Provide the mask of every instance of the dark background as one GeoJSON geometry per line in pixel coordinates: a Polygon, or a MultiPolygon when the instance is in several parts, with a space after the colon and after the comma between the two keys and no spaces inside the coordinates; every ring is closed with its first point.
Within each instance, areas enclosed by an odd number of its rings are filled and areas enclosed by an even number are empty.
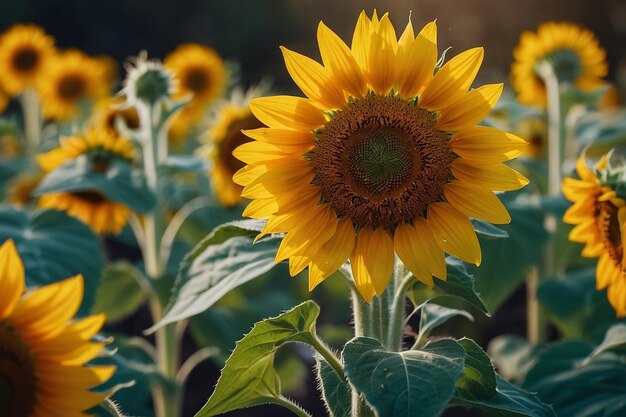
{"type": "MultiPolygon", "coordinates": [[[[452,45],[452,55],[474,46],[485,46],[485,61],[479,77],[482,82],[506,81],[512,53],[522,30],[535,30],[540,22],[548,20],[567,20],[583,24],[595,32],[607,51],[610,68],[609,79],[614,79],[618,68],[626,65],[626,0],[529,0],[525,1],[493,0],[422,0],[418,1],[402,0],[389,1],[295,0],[218,0],[105,0],[97,1],[75,0],[0,0],[0,32],[16,22],[35,22],[55,37],[60,48],[76,47],[94,55],[105,54],[113,56],[120,64],[145,48],[151,57],[162,58],[183,42],[197,42],[212,46],[226,59],[239,64],[239,81],[247,86],[268,78],[273,79],[274,89],[282,93],[297,93],[284,67],[278,46],[283,45],[317,59],[316,31],[321,19],[349,43],[358,14],[363,8],[370,13],[375,6],[380,12],[389,11],[397,31],[402,31],[410,11],[416,31],[429,21],[438,19],[440,51],[452,45]]],[[[522,288],[490,319],[480,320],[474,324],[475,338],[484,346],[494,336],[504,333],[524,334],[525,324],[524,311],[525,296],[522,288]]],[[[194,371],[190,382],[185,405],[186,415],[191,416],[203,405],[219,375],[219,369],[207,362],[194,371]]],[[[314,380],[310,379],[298,392],[288,393],[316,416],[324,415],[314,380]]],[[[124,332],[139,334],[150,323],[147,311],[141,310],[138,314],[120,325],[124,332]]],[[[229,416],[290,416],[288,411],[269,406],[233,412],[229,416]]],[[[447,412],[448,416],[471,415],[468,410],[454,409],[447,412]]],[[[191,339],[187,338],[186,355],[193,351],[191,339]]]]}

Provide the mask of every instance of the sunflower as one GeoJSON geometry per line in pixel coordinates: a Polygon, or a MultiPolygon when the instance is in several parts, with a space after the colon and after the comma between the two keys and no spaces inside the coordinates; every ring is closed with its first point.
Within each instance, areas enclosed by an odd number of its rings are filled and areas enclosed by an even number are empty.
{"type": "Polygon", "coordinates": [[[39,172],[23,172],[9,182],[7,189],[7,195],[9,203],[19,206],[25,206],[34,201],[33,193],[39,184],[42,178],[42,174],[39,172]]]}
{"type": "Polygon", "coordinates": [[[197,105],[189,104],[174,116],[168,130],[168,140],[171,145],[175,147],[179,147],[184,144],[185,140],[195,128],[196,129],[204,117],[205,115],[205,109],[197,105]]]}
{"type": "Polygon", "coordinates": [[[598,41],[592,32],[575,24],[564,22],[548,22],[540,25],[536,33],[528,31],[522,33],[519,44],[513,51],[515,60],[511,69],[511,78],[512,84],[518,95],[518,99],[522,104],[545,106],[546,100],[546,90],[542,79],[537,72],[537,67],[541,62],[546,61],[552,65],[560,82],[568,82],[585,91],[591,91],[604,84],[602,78],[607,75],[606,53],[599,45],[598,41]]]}
{"type": "Polygon", "coordinates": [[[612,173],[607,169],[608,163],[608,156],[603,156],[597,164],[594,172],[585,165],[585,156],[583,155],[577,160],[576,171],[581,179],[565,178],[562,187],[563,193],[568,200],[574,203],[566,212],[563,218],[564,222],[576,225],[569,235],[571,241],[585,244],[581,256],[592,258],[599,257],[596,273],[596,287],[599,291],[607,287],[607,297],[619,317],[626,317],[626,261],[623,255],[624,242],[626,241],[626,202],[612,187],[603,180],[611,178],[610,183],[616,183],[612,173]]]}
{"type": "Polygon", "coordinates": [[[96,129],[104,130],[113,135],[119,135],[122,133],[118,131],[117,119],[121,119],[122,125],[131,130],[136,130],[140,127],[139,116],[135,107],[128,107],[124,106],[125,99],[121,98],[112,98],[108,97],[99,101],[94,107],[94,111],[91,118],[91,125],[96,129]]]}
{"type": "Polygon", "coordinates": [[[10,417],[44,417],[87,416],[83,412],[103,401],[105,397],[88,390],[110,379],[115,367],[105,366],[84,366],[87,362],[97,356],[104,344],[89,342],[106,321],[104,315],[94,315],[74,322],[70,321],[79,308],[83,293],[83,280],[80,275],[24,293],[25,289],[24,267],[12,241],[8,240],[0,248],[0,361],[0,384],[2,395],[3,415],[10,417]]]}
{"type": "MultiPolygon", "coordinates": [[[[91,129],[83,136],[63,137],[59,147],[37,157],[37,162],[45,173],[49,172],[63,165],[66,161],[74,159],[82,155],[87,155],[95,172],[105,175],[112,161],[116,159],[122,159],[131,162],[134,157],[134,150],[131,143],[123,137],[109,132],[105,130],[91,129]]],[[[111,233],[115,234],[119,233],[126,223],[131,210],[123,204],[110,200],[99,191],[86,189],[77,191],[42,195],[39,200],[40,207],[52,208],[65,211],[87,224],[96,232],[102,234],[111,233]]]]}
{"type": "Polygon", "coordinates": [[[77,117],[80,113],[81,108],[85,103],[105,97],[108,93],[109,85],[107,78],[107,67],[97,60],[77,50],[72,50],[57,54],[44,68],[44,73],[37,85],[43,107],[44,116],[59,120],[65,120],[77,117]]]}
{"type": "Polygon", "coordinates": [[[241,145],[252,140],[243,134],[241,130],[259,128],[264,125],[257,120],[250,110],[249,104],[238,104],[234,102],[228,102],[218,108],[214,119],[208,132],[209,144],[201,149],[201,153],[213,163],[210,173],[213,191],[221,204],[227,207],[238,205],[241,201],[242,186],[233,182],[233,175],[246,165],[233,156],[233,151],[241,145]]]}
{"type": "Polygon", "coordinates": [[[256,118],[269,127],[245,131],[254,140],[237,148],[233,154],[247,165],[233,177],[243,188],[242,196],[253,200],[244,211],[245,216],[269,219],[262,233],[286,233],[276,256],[276,262],[289,259],[290,273],[295,274],[309,266],[309,285],[311,289],[335,271],[349,258],[356,285],[364,299],[371,300],[374,294],[382,295],[392,274],[396,254],[420,281],[432,287],[433,277],[446,279],[444,251],[477,266],[481,261],[481,250],[469,216],[495,223],[509,223],[509,213],[493,192],[517,189],[528,183],[523,176],[502,163],[519,155],[525,143],[522,139],[494,128],[474,125],[486,116],[499,98],[503,84],[487,85],[468,91],[483,59],[483,48],[475,48],[461,53],[437,70],[436,22],[429,23],[415,36],[410,21],[398,40],[387,13],[380,20],[375,11],[371,20],[363,11],[358,20],[350,48],[333,32],[321,22],[318,29],[318,40],[323,64],[282,47],[288,72],[308,98],[285,96],[262,97],[251,101],[251,109],[256,118]]]}
{"type": "Polygon", "coordinates": [[[225,87],[226,75],[223,61],[217,52],[211,48],[197,44],[182,44],[164,59],[164,67],[173,73],[177,82],[177,91],[173,98],[181,99],[192,95],[190,105],[194,106],[205,107],[221,95],[225,87]]]}
{"type": "Polygon", "coordinates": [[[0,82],[9,95],[16,96],[26,89],[34,86],[37,79],[41,77],[43,68],[55,52],[53,38],[45,33],[40,27],[30,24],[16,24],[7,30],[0,38],[0,82]]]}

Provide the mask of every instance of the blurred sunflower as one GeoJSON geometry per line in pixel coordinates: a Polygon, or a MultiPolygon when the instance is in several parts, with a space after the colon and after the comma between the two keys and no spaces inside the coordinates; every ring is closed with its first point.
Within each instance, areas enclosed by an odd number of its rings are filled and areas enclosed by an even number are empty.
{"type": "Polygon", "coordinates": [[[563,218],[564,222],[576,225],[569,235],[571,241],[585,244],[581,256],[593,258],[599,257],[596,273],[596,287],[599,291],[607,287],[607,297],[619,317],[626,317],[626,261],[623,250],[626,239],[626,203],[623,198],[623,193],[618,193],[609,183],[616,184],[620,174],[613,173],[608,167],[608,156],[603,156],[597,164],[594,172],[586,166],[584,153],[577,161],[576,170],[581,179],[565,178],[562,187],[563,193],[568,200],[574,203],[566,212],[563,218]]]}
{"type": "MultiPolygon", "coordinates": [[[[89,129],[85,136],[62,137],[59,147],[37,157],[37,162],[45,173],[49,172],[59,167],[66,161],[85,155],[89,158],[93,171],[105,175],[114,159],[122,159],[132,163],[134,156],[134,150],[132,144],[126,138],[101,129],[89,129]]],[[[83,190],[77,191],[42,195],[39,200],[39,206],[63,210],[87,224],[96,232],[102,234],[111,233],[115,234],[119,233],[126,223],[131,210],[123,204],[110,200],[98,190],[83,190]]]]}
{"type": "Polygon", "coordinates": [[[42,178],[42,174],[38,172],[37,173],[29,172],[23,172],[9,182],[7,189],[7,195],[9,203],[19,206],[26,206],[35,200],[33,193],[39,184],[42,178]]]}
{"type": "Polygon", "coordinates": [[[122,134],[117,130],[117,120],[120,119],[124,126],[134,131],[140,127],[139,116],[135,107],[128,107],[124,106],[125,99],[121,98],[112,98],[108,97],[99,101],[94,107],[94,111],[91,118],[91,126],[98,130],[105,130],[114,135],[122,134]]]}
{"type": "Polygon", "coordinates": [[[105,65],[98,61],[77,50],[71,50],[59,54],[50,60],[44,69],[44,73],[37,85],[43,107],[44,116],[59,120],[66,120],[79,116],[81,108],[90,101],[101,99],[107,95],[109,87],[105,65]]]}
{"type": "Polygon", "coordinates": [[[4,90],[1,84],[0,85],[0,114],[4,112],[4,111],[8,105],[9,101],[9,97],[5,91],[4,90]]]}
{"type": "Polygon", "coordinates": [[[433,277],[446,279],[445,252],[476,265],[481,263],[481,250],[469,216],[495,223],[509,223],[509,213],[493,192],[518,189],[529,182],[523,176],[502,163],[518,156],[526,143],[522,139],[491,127],[476,126],[489,112],[501,94],[502,84],[487,85],[468,91],[482,62],[483,48],[474,48],[458,55],[437,70],[436,22],[429,23],[415,36],[410,21],[398,40],[387,13],[380,20],[375,11],[371,20],[363,11],[357,22],[350,48],[333,32],[321,22],[318,29],[318,41],[323,64],[282,47],[288,72],[308,98],[285,96],[266,97],[252,100],[251,109],[256,118],[269,127],[245,131],[254,141],[236,148],[234,155],[248,165],[233,177],[244,188],[242,196],[253,200],[245,211],[246,216],[269,219],[261,234],[287,232],[276,255],[276,262],[289,259],[290,273],[295,274],[309,266],[309,285],[311,289],[333,273],[349,258],[357,288],[366,300],[383,293],[392,274],[396,254],[420,281],[432,287],[433,277]]]}
{"type": "Polygon", "coordinates": [[[0,36],[0,83],[9,95],[16,96],[29,87],[33,87],[42,74],[42,70],[48,61],[55,54],[54,39],[46,34],[40,27],[30,24],[16,24],[0,36]]]}
{"type": "Polygon", "coordinates": [[[197,106],[187,105],[179,112],[174,116],[170,125],[168,132],[168,140],[171,145],[175,147],[179,147],[183,145],[185,140],[195,128],[199,127],[200,121],[205,117],[205,109],[197,106]]]}
{"type": "Polygon", "coordinates": [[[590,91],[604,84],[602,79],[607,73],[608,68],[605,59],[606,53],[599,45],[598,40],[592,32],[575,24],[564,22],[548,22],[540,25],[536,33],[528,31],[523,32],[518,45],[513,52],[515,60],[511,68],[511,78],[512,84],[518,95],[518,99],[522,104],[545,106],[546,102],[546,90],[542,79],[537,72],[537,67],[541,62],[548,61],[552,66],[560,82],[568,82],[585,91],[590,91]]]}
{"type": "Polygon", "coordinates": [[[80,306],[83,294],[83,280],[80,275],[24,293],[25,289],[24,267],[12,241],[8,240],[0,248],[0,372],[0,380],[2,384],[3,415],[29,417],[86,416],[83,412],[102,402],[106,397],[88,390],[110,379],[115,367],[105,366],[84,366],[87,362],[97,356],[105,344],[89,342],[106,321],[103,315],[94,315],[74,322],[70,322],[80,306]]]}

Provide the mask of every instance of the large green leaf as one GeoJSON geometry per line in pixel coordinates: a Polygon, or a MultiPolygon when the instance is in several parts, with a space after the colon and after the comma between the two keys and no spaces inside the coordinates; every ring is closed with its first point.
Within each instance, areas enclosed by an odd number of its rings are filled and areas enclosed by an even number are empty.
{"type": "Polygon", "coordinates": [[[351,391],[349,386],[339,378],[337,374],[324,358],[317,357],[317,370],[318,384],[320,388],[324,402],[331,417],[351,417],[351,391]]]}
{"type": "Polygon", "coordinates": [[[112,323],[122,320],[133,313],[146,300],[146,294],[139,285],[140,276],[141,272],[130,263],[122,261],[107,265],[104,270],[101,285],[97,288],[95,303],[93,309],[93,313],[105,313],[107,317],[107,322],[112,323]]]}
{"type": "Polygon", "coordinates": [[[88,314],[95,299],[95,292],[100,280],[103,263],[100,240],[86,225],[63,212],[52,210],[41,210],[33,212],[23,209],[5,206],[0,208],[0,244],[9,238],[13,240],[23,262],[25,269],[27,286],[40,286],[56,282],[79,274],[83,275],[85,287],[83,300],[79,313],[88,314]]]}
{"type": "Polygon", "coordinates": [[[215,390],[203,408],[197,413],[195,417],[210,417],[236,409],[245,408],[255,405],[272,402],[281,397],[281,390],[280,381],[274,367],[275,352],[284,344],[290,342],[310,342],[315,336],[315,322],[319,314],[319,306],[312,301],[307,301],[276,317],[259,322],[253,328],[244,338],[239,341],[223,369],[215,390]]]}
{"type": "Polygon", "coordinates": [[[543,213],[539,208],[531,204],[524,194],[500,195],[512,218],[511,223],[501,227],[510,236],[506,239],[494,239],[479,235],[479,240],[483,254],[481,267],[471,267],[476,282],[476,290],[490,311],[496,309],[512,292],[523,280],[528,269],[538,261],[542,253],[542,249],[547,237],[543,224],[543,213]]]}
{"type": "Polygon", "coordinates": [[[461,261],[452,257],[446,257],[447,269],[447,279],[444,281],[437,279],[434,280],[435,286],[435,295],[442,296],[451,296],[463,299],[484,313],[488,315],[489,311],[487,307],[483,302],[481,296],[479,296],[475,287],[475,278],[469,273],[465,264],[461,261]]]}
{"type": "Polygon", "coordinates": [[[115,159],[110,163],[105,172],[100,172],[92,166],[92,162],[88,156],[84,154],[72,160],[67,161],[62,165],[46,175],[35,191],[34,195],[65,192],[92,191],[98,191],[109,199],[123,204],[138,212],[145,213],[151,210],[156,202],[154,194],[148,187],[141,171],[133,169],[131,164],[121,159],[115,159]]]}
{"type": "Polygon", "coordinates": [[[464,338],[458,341],[465,351],[465,364],[463,376],[457,383],[457,395],[484,399],[493,397],[496,393],[496,377],[493,365],[490,359],[484,351],[471,339],[464,338]]]}
{"type": "Polygon", "coordinates": [[[280,239],[270,236],[253,245],[253,237],[262,229],[262,224],[257,221],[238,221],[223,225],[215,229],[189,253],[181,264],[179,274],[174,287],[170,305],[163,319],[149,330],[152,331],[167,324],[191,317],[204,311],[210,307],[227,293],[241,285],[262,275],[274,267],[274,260],[280,239]]]}
{"type": "Polygon", "coordinates": [[[620,323],[609,328],[602,343],[594,349],[590,357],[594,357],[598,355],[603,352],[611,350],[622,349],[626,347],[626,324],[620,323]]]}
{"type": "Polygon", "coordinates": [[[468,311],[445,307],[434,303],[426,303],[421,306],[421,313],[419,325],[419,335],[416,344],[421,345],[420,341],[425,341],[431,331],[446,322],[453,317],[462,316],[473,322],[474,320],[473,316],[468,311]]]}
{"type": "Polygon", "coordinates": [[[456,384],[463,374],[465,351],[456,341],[449,339],[440,340],[430,344],[421,350],[413,350],[402,352],[393,352],[388,350],[376,339],[361,337],[353,339],[345,345],[342,355],[346,375],[351,383],[377,412],[379,416],[409,417],[418,415],[424,417],[439,416],[453,396],[456,384]]]}

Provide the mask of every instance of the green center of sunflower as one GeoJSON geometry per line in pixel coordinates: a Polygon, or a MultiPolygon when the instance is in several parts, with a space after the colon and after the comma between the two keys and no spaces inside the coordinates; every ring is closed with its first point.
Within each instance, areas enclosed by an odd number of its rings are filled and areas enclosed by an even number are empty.
{"type": "Polygon", "coordinates": [[[609,201],[601,201],[597,203],[596,212],[597,225],[604,245],[611,259],[620,270],[622,269],[621,265],[623,256],[623,249],[618,214],[619,208],[609,201]]]}
{"type": "Polygon", "coordinates": [[[450,176],[450,165],[453,157],[448,145],[448,135],[435,128],[436,117],[428,111],[399,98],[371,95],[349,104],[347,108],[335,115],[320,131],[311,157],[315,183],[321,188],[323,200],[334,208],[338,216],[350,218],[354,225],[393,228],[402,222],[410,222],[418,216],[424,216],[430,203],[442,200],[444,186],[450,176]]]}
{"type": "Polygon", "coordinates": [[[580,58],[577,52],[569,49],[559,49],[545,56],[542,61],[550,62],[557,77],[560,82],[567,82],[574,83],[582,74],[583,70],[580,58]]]}
{"type": "Polygon", "coordinates": [[[36,67],[38,63],[39,59],[39,55],[36,50],[30,47],[26,47],[17,51],[14,55],[12,64],[15,69],[21,72],[28,72],[33,71],[36,67]]]}
{"type": "Polygon", "coordinates": [[[58,86],[58,92],[61,97],[66,100],[70,101],[74,101],[80,98],[85,94],[86,88],[86,84],[84,79],[80,76],[76,74],[72,74],[64,77],[59,81],[58,86]]]}
{"type": "Polygon", "coordinates": [[[195,68],[187,71],[182,81],[185,88],[191,91],[195,94],[201,94],[205,92],[208,88],[209,84],[209,78],[207,72],[201,68],[195,68]]]}
{"type": "Polygon", "coordinates": [[[28,346],[14,327],[6,320],[0,320],[0,405],[0,417],[21,417],[30,415],[36,402],[37,381],[34,363],[28,346]]]}

